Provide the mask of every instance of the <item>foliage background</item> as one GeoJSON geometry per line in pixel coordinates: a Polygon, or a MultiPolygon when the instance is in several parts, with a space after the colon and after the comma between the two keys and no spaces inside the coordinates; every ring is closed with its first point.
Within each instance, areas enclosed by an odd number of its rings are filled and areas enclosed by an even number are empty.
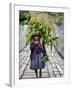
{"type": "MultiPolygon", "coordinates": [[[[51,51],[53,46],[55,48],[57,49],[58,44],[63,44],[64,43],[63,38],[63,36],[62,39],[60,38],[61,36],[60,37],[57,33],[56,27],[64,27],[64,13],[52,12],[38,12],[34,11],[36,12],[32,11],[24,11],[20,10],[19,13],[19,24],[22,25],[28,25],[28,31],[26,35],[26,45],[28,45],[30,43],[32,34],[37,33],[38,32],[41,36],[41,42],[46,53],[46,48],[45,47],[46,45],[51,47],[51,51]]],[[[64,49],[64,45],[60,45],[63,47],[60,47],[64,49]]],[[[48,59],[47,54],[47,52],[44,56],[46,56],[48,59]]]]}

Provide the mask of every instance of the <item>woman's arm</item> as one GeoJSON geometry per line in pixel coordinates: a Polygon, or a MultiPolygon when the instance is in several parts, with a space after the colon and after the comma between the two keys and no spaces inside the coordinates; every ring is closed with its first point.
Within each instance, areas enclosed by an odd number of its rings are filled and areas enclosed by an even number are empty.
{"type": "Polygon", "coordinates": [[[36,47],[36,45],[33,41],[30,45],[30,50],[34,50],[36,47]]]}
{"type": "Polygon", "coordinates": [[[40,42],[38,45],[39,48],[42,48],[42,46],[40,42]]]}
{"type": "Polygon", "coordinates": [[[41,44],[40,42],[38,45],[38,46],[42,51],[45,55],[46,51],[41,44]]]}

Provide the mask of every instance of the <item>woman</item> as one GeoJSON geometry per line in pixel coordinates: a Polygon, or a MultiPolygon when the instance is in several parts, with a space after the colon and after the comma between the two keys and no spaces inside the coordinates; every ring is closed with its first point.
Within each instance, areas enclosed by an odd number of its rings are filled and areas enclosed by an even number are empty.
{"type": "Polygon", "coordinates": [[[41,72],[44,67],[45,69],[45,63],[44,63],[42,58],[44,53],[44,50],[40,42],[40,35],[39,34],[35,34],[33,35],[32,36],[32,40],[30,44],[30,48],[31,52],[30,57],[31,61],[30,65],[30,69],[35,70],[36,77],[38,78],[38,68],[39,70],[39,76],[42,77],[42,72],[41,72]]]}

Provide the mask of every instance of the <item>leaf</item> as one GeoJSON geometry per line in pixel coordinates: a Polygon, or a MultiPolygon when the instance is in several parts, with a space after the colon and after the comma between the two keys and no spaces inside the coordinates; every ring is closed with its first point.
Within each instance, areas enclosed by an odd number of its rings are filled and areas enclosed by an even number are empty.
{"type": "Polygon", "coordinates": [[[42,60],[46,63],[48,60],[49,62],[49,57],[46,53],[42,58],[42,60]]]}
{"type": "Polygon", "coordinates": [[[51,39],[55,40],[59,39],[59,37],[54,37],[51,39]]]}

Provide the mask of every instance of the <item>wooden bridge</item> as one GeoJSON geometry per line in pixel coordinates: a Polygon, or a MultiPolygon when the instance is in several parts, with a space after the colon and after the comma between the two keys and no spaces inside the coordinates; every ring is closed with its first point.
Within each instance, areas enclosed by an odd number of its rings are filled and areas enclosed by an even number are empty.
{"type": "MultiPolygon", "coordinates": [[[[42,69],[42,78],[55,78],[53,77],[57,78],[65,76],[64,75],[64,62],[63,58],[59,55],[55,49],[53,48],[52,52],[48,46],[46,49],[48,56],[49,54],[49,59],[50,59],[47,63],[46,61],[46,65],[44,69],[42,69]]],[[[24,47],[24,51],[23,49],[19,54],[19,78],[22,79],[35,78],[36,78],[34,70],[31,70],[30,67],[30,53],[29,44],[25,49],[24,47]]]]}

